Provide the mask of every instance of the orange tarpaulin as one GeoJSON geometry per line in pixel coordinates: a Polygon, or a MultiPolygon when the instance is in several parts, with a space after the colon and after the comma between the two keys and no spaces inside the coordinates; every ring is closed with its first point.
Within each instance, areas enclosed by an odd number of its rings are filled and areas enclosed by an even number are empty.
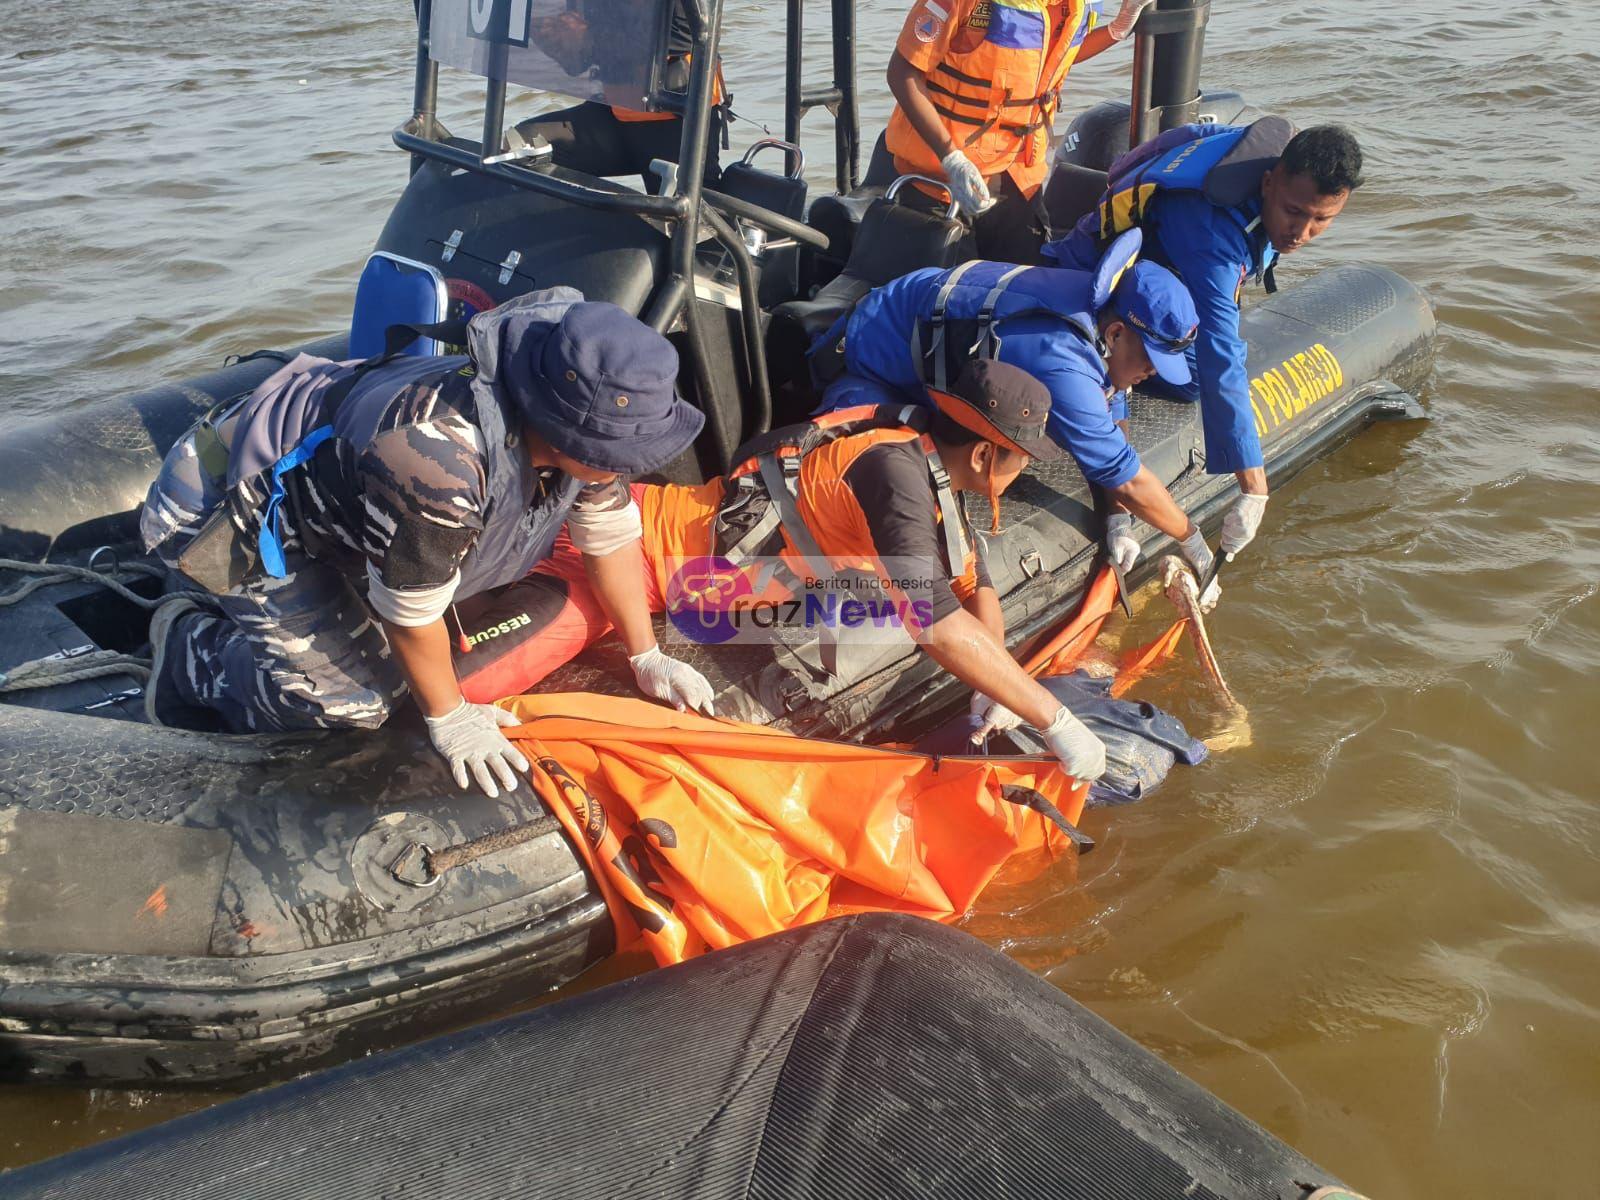
{"type": "Polygon", "coordinates": [[[1063,849],[1068,838],[1042,815],[1005,796],[1007,789],[1034,789],[1075,823],[1081,815],[1086,789],[1072,786],[1052,760],[946,758],[805,739],[767,729],[683,714],[643,700],[573,694],[520,696],[506,705],[526,723],[506,731],[536,760],[532,780],[589,861],[626,944],[635,929],[662,964],[844,913],[866,910],[901,911],[944,920],[964,913],[1003,863],[1019,851],[1063,849]]]}
{"type": "MultiPolygon", "coordinates": [[[[1068,837],[1041,814],[1018,802],[1034,791],[1076,825],[1088,791],[1069,782],[1052,759],[935,758],[905,750],[811,740],[770,729],[679,713],[649,701],[585,694],[519,696],[504,703],[525,723],[505,732],[531,753],[533,783],[584,854],[618,926],[620,947],[639,937],[661,964],[845,913],[867,910],[900,911],[945,920],[965,914],[1005,861],[1020,852],[1064,849],[1068,837]]],[[[1034,675],[1068,671],[1098,635],[1116,602],[1115,582],[1107,569],[1094,581],[1077,613],[1023,664],[1034,675]]],[[[1122,661],[1131,679],[1173,652],[1183,622],[1122,661]]]]}

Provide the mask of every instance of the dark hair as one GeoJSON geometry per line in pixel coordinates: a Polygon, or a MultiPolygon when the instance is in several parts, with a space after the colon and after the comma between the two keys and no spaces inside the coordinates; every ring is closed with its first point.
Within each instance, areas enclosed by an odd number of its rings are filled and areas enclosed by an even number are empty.
{"type": "Polygon", "coordinates": [[[1337,125],[1323,125],[1302,130],[1289,142],[1280,160],[1280,164],[1285,174],[1311,177],[1320,195],[1336,195],[1359,188],[1362,183],[1363,155],[1358,141],[1348,129],[1337,125]]]}
{"type": "MultiPolygon", "coordinates": [[[[976,432],[960,424],[942,411],[933,410],[928,430],[935,440],[952,449],[962,449],[987,440],[976,432]]],[[[997,462],[1009,462],[1018,452],[1010,447],[996,443],[990,443],[996,446],[997,462]]]]}
{"type": "Polygon", "coordinates": [[[953,448],[961,448],[983,440],[979,434],[958,423],[942,411],[934,410],[928,430],[935,439],[953,448]]]}

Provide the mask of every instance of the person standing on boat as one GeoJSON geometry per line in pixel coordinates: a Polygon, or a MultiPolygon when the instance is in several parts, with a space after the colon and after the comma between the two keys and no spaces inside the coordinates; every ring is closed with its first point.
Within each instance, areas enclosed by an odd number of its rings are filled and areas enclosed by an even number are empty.
{"type": "MultiPolygon", "coordinates": [[[[1046,431],[1051,395],[1037,379],[1003,362],[971,363],[947,389],[930,394],[929,407],[901,404],[858,408],[764,434],[741,450],[729,475],[698,486],[634,486],[642,516],[649,608],[673,611],[678,629],[705,614],[677,607],[700,583],[701,569],[737,567],[757,576],[783,562],[785,571],[769,578],[771,593],[751,593],[773,615],[795,598],[799,579],[830,578],[835,571],[862,571],[879,576],[889,595],[916,596],[901,624],[926,654],[977,693],[974,705],[997,730],[1026,722],[1038,730],[1068,775],[1090,781],[1105,771],[1104,745],[1019,665],[1006,649],[1002,607],[960,500],[965,492],[985,497],[997,516],[1000,497],[1033,458],[1054,459],[1062,455],[1046,431]]],[[[472,651],[457,661],[469,696],[526,691],[608,631],[611,623],[575,553],[562,547],[525,580],[481,599],[464,621],[472,651]]]]}
{"type": "Polygon", "coordinates": [[[1089,59],[1129,36],[1141,12],[1154,0],[1124,0],[1115,19],[1097,29],[1095,7],[1086,0],[918,0],[907,18],[888,69],[888,83],[896,103],[885,135],[898,175],[920,175],[947,181],[954,201],[973,223],[978,256],[1014,262],[1034,262],[1047,228],[1039,194],[1048,170],[1049,141],[1060,90],[1074,62],[1089,59]]]}
{"type": "Polygon", "coordinates": [[[381,358],[341,364],[301,354],[245,398],[200,421],[170,451],[140,514],[143,544],[182,577],[215,594],[210,603],[172,602],[151,626],[155,657],[146,710],[160,724],[191,709],[234,732],[379,727],[409,691],[426,719],[430,738],[464,788],[470,773],[491,797],[527,764],[499,727],[516,723],[504,711],[464,699],[454,671],[447,617],[455,600],[519,579],[548,554],[565,522],[598,598],[622,632],[639,687],[656,699],[710,711],[712,688],[697,671],[658,649],[640,596],[639,517],[626,478],[658,469],[688,448],[703,425],[703,415],[675,395],[678,355],[664,338],[612,304],[584,303],[573,289],[558,288],[522,297],[471,319],[465,356],[381,358]]]}
{"type": "MultiPolygon", "coordinates": [[[[606,96],[524,121],[516,127],[523,138],[542,137],[551,144],[555,164],[598,177],[641,176],[649,192],[660,192],[662,180],[649,169],[653,159],[677,163],[684,129],[682,114],[670,111],[643,111],[634,82],[648,76],[648,65],[639,61],[652,36],[656,7],[633,0],[590,0],[550,17],[534,17],[531,27],[531,40],[572,76],[586,78],[595,69],[606,96]]],[[[671,9],[667,54],[660,83],[664,92],[687,93],[693,35],[683,0],[676,0],[671,9]]],[[[719,150],[725,138],[727,97],[719,61],[716,73],[703,179],[709,187],[720,178],[719,150]]]]}
{"type": "MultiPolygon", "coordinates": [[[[1188,286],[1198,312],[1199,332],[1188,356],[1192,381],[1159,388],[1175,398],[1200,402],[1208,473],[1235,473],[1242,493],[1224,519],[1221,550],[1231,558],[1255,538],[1266,508],[1269,488],[1251,393],[1246,344],[1240,334],[1240,304],[1245,284],[1254,278],[1275,292],[1274,268],[1279,256],[1296,251],[1327,230],[1362,181],[1363,156],[1356,138],[1344,127],[1325,125],[1295,133],[1286,121],[1270,116],[1248,127],[1190,125],[1164,133],[1113,163],[1107,193],[1069,235],[1043,248],[1045,260],[1083,268],[1099,259],[1103,247],[1129,229],[1143,229],[1145,257],[1170,268],[1188,286]]],[[[1121,565],[1130,567],[1139,550],[1130,538],[1121,565]]]]}
{"type": "MultiPolygon", "coordinates": [[[[819,339],[813,358],[840,360],[824,368],[844,370],[826,389],[822,409],[831,410],[871,403],[925,402],[929,387],[937,389],[971,357],[993,357],[1029,372],[1048,390],[1050,436],[1073,457],[1088,483],[1175,540],[1202,580],[1213,562],[1204,536],[1130,444],[1111,399],[1153,376],[1180,388],[1191,380],[1185,355],[1195,336],[1197,317],[1189,293],[1170,270],[1138,260],[1140,234],[1122,238],[1097,262],[1095,272],[974,260],[953,269],[930,268],[913,272],[870,293],[841,325],[819,339]]],[[[1118,522],[1107,545],[1115,557],[1118,538],[1134,541],[1132,530],[1118,522]]],[[[1207,612],[1216,604],[1221,591],[1214,579],[1201,600],[1207,612]]]]}

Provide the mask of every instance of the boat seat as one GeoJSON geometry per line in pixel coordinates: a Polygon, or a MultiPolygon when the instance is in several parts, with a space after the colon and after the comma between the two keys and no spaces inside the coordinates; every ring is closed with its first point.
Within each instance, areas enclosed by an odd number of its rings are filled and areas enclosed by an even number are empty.
{"type": "Polygon", "coordinates": [[[884,195],[868,206],[844,269],[810,299],[785,302],[773,310],[767,338],[769,372],[775,388],[810,381],[806,355],[813,343],[872,289],[922,267],[949,267],[971,255],[971,236],[966,226],[954,217],[920,211],[884,195]]]}
{"type": "Polygon", "coordinates": [[[1043,202],[1051,237],[1058,238],[1068,234],[1081,218],[1095,208],[1107,189],[1108,173],[1058,159],[1045,183],[1043,202]]]}
{"type": "MultiPolygon", "coordinates": [[[[384,353],[387,328],[397,324],[432,324],[445,320],[448,314],[449,297],[443,277],[436,267],[379,250],[370,256],[358,282],[353,309],[349,341],[349,355],[353,358],[368,358],[384,353]]],[[[402,353],[407,355],[424,356],[442,353],[435,339],[415,338],[402,353]]]]}
{"type": "Polygon", "coordinates": [[[841,271],[848,260],[860,225],[871,205],[883,195],[896,176],[892,157],[887,151],[884,135],[880,135],[872,153],[863,183],[848,194],[826,194],[813,201],[806,217],[807,223],[829,237],[831,246],[826,252],[808,248],[804,252],[804,281],[807,288],[813,290],[828,283],[841,271]]]}
{"type": "MultiPolygon", "coordinates": [[[[750,147],[741,160],[723,169],[716,190],[798,221],[805,221],[808,185],[802,175],[804,160],[800,148],[776,139],[762,139],[750,147]],[[783,149],[792,172],[781,174],[755,165],[752,160],[761,151],[770,148],[783,149]]],[[[791,240],[784,239],[764,245],[754,253],[760,267],[759,302],[763,310],[799,294],[801,247],[791,240]]]]}
{"type": "Polygon", "coordinates": [[[806,246],[804,253],[804,280],[807,288],[813,291],[832,281],[844,268],[853,250],[858,230],[867,212],[876,201],[882,198],[883,189],[863,187],[847,195],[829,194],[818,197],[812,202],[806,216],[807,224],[827,236],[830,244],[826,251],[806,246]]]}

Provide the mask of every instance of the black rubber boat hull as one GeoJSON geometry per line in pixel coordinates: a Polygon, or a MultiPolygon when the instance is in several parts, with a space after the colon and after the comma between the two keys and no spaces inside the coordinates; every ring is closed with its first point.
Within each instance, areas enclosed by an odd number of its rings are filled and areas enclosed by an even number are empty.
{"type": "Polygon", "coordinates": [[[571,1195],[722,1198],[1035,1196],[1156,1200],[1295,1200],[1338,1181],[1049,985],[965,934],[915,918],[872,915],[824,923],[626,981],[513,1018],[325,1072],[8,1175],[3,1189],[12,1200],[133,1200],[180,1195],[192,1200],[317,1195],[363,1200],[405,1194],[474,1198],[571,1195]]]}
{"type": "Polygon", "coordinates": [[[560,827],[525,786],[498,800],[458,790],[440,765],[400,729],[355,735],[226,738],[0,704],[0,1080],[216,1083],[295,1072],[494,1013],[560,985],[612,951],[614,937],[604,905],[560,827]],[[413,889],[382,869],[411,839],[443,847],[515,826],[532,826],[537,837],[451,871],[433,887],[413,889]]]}

